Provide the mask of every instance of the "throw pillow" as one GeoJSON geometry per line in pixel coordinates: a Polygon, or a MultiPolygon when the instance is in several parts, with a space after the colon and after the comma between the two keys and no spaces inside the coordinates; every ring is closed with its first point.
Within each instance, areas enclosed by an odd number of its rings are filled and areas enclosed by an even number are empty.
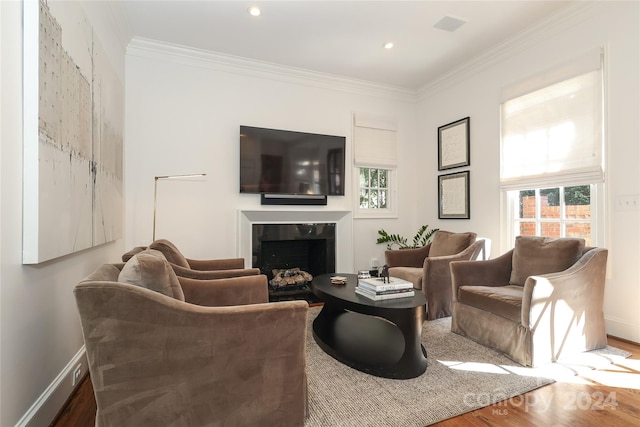
{"type": "Polygon", "coordinates": [[[142,287],[176,299],[181,301],[185,301],[184,294],[180,284],[172,268],[167,261],[156,254],[150,253],[147,250],[133,256],[124,266],[119,274],[118,281],[122,283],[126,283],[142,287]]]}
{"type": "Polygon", "coordinates": [[[512,258],[512,270],[509,284],[523,286],[528,276],[535,275],[540,275],[563,271],[577,262],[584,252],[585,244],[584,239],[574,238],[559,238],[555,239],[551,238],[534,236],[517,236],[514,250],[512,258]]]}
{"type": "Polygon", "coordinates": [[[445,231],[437,231],[434,235],[429,252],[429,257],[445,256],[458,254],[470,246],[476,239],[476,233],[469,232],[463,233],[456,233],[445,231]]]}
{"type": "Polygon", "coordinates": [[[169,241],[165,239],[158,239],[149,245],[149,248],[157,250],[163,253],[165,257],[168,262],[185,268],[191,268],[187,260],[177,248],[174,244],[169,241]]]}

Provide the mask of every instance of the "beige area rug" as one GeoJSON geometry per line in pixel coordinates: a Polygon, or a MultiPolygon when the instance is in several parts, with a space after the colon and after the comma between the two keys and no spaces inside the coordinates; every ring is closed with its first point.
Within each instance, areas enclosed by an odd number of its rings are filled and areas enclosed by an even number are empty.
{"type": "Polygon", "coordinates": [[[514,404],[530,405],[535,403],[516,396],[553,382],[561,377],[575,374],[582,367],[610,363],[619,357],[629,357],[629,353],[610,347],[599,351],[586,353],[577,359],[563,364],[554,364],[538,369],[525,368],[502,355],[450,331],[450,318],[425,322],[423,326],[422,341],[427,351],[428,363],[426,372],[418,378],[406,380],[397,380],[375,377],[350,368],[335,360],[320,349],[313,338],[311,326],[321,307],[314,307],[309,309],[307,348],[309,414],[304,427],[421,427],[508,399],[514,404]]]}

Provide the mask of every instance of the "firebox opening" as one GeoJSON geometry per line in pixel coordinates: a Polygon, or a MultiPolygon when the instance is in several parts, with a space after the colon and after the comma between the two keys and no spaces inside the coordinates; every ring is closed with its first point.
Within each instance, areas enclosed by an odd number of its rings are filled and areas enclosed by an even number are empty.
{"type": "MultiPolygon", "coordinates": [[[[335,223],[315,223],[311,224],[252,224],[252,247],[253,267],[260,269],[262,274],[266,275],[271,283],[277,270],[299,269],[313,276],[335,272],[335,223]]],[[[298,283],[294,285],[280,286],[270,286],[270,300],[282,300],[274,294],[287,295],[287,299],[306,299],[311,292],[307,283],[298,283]]]]}

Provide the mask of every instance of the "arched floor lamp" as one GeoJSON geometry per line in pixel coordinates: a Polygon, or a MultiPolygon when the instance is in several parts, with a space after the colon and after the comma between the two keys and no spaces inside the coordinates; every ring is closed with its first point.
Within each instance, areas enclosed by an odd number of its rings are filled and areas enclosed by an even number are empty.
{"type": "Polygon", "coordinates": [[[206,176],[206,173],[202,173],[200,174],[193,174],[173,175],[155,176],[154,187],[154,200],[153,223],[153,232],[152,241],[156,240],[155,235],[156,237],[156,225],[157,203],[157,190],[158,180],[167,179],[181,179],[199,177],[206,176]]]}

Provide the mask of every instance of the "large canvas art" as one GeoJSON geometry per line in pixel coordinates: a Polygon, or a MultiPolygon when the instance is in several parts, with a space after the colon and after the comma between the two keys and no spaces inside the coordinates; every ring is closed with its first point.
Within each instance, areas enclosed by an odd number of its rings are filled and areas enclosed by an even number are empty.
{"type": "Polygon", "coordinates": [[[49,5],[44,1],[24,0],[24,149],[23,264],[36,264],[111,241],[120,237],[122,232],[122,145],[124,99],[122,81],[113,68],[81,6],[76,2],[56,2],[49,5]]]}

